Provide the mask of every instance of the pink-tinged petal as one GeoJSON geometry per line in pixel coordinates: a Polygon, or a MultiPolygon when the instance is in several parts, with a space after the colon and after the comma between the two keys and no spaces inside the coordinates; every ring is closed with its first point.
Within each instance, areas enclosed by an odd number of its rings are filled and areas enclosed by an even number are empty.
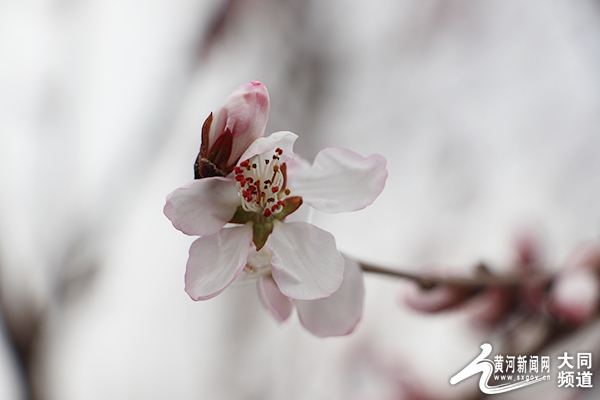
{"type": "Polygon", "coordinates": [[[340,336],[352,333],[358,324],[362,316],[364,292],[363,276],[359,266],[355,261],[346,258],[343,281],[339,289],[328,298],[319,300],[308,301],[306,300],[294,300],[301,322],[310,332],[319,337],[340,336]]]}
{"type": "Polygon", "coordinates": [[[278,322],[282,322],[288,319],[293,310],[293,306],[292,301],[281,293],[273,279],[269,276],[262,277],[264,278],[259,279],[257,284],[260,297],[265,306],[277,320],[278,322]]]}
{"type": "Polygon", "coordinates": [[[585,322],[594,315],[598,307],[598,302],[600,295],[600,286],[596,272],[588,268],[577,268],[566,270],[559,275],[553,287],[552,292],[553,307],[557,314],[569,323],[578,324],[585,322]]]}
{"type": "Polygon", "coordinates": [[[255,140],[247,149],[240,158],[240,162],[257,155],[272,152],[278,148],[280,148],[283,152],[280,156],[280,163],[284,163],[290,160],[294,157],[293,148],[294,143],[298,137],[297,135],[291,132],[283,131],[273,133],[267,137],[261,137],[255,140]]]}
{"type": "Polygon", "coordinates": [[[307,160],[295,154],[294,157],[286,162],[286,172],[288,180],[293,180],[297,172],[306,169],[310,169],[311,165],[307,160]]]}
{"type": "Polygon", "coordinates": [[[271,261],[272,253],[268,247],[264,246],[258,251],[256,250],[256,246],[251,246],[246,265],[246,267],[238,279],[254,280],[271,274],[271,261]]]}
{"type": "Polygon", "coordinates": [[[235,183],[229,179],[218,177],[212,177],[192,181],[168,195],[164,211],[165,215],[171,220],[175,228],[189,235],[211,235],[223,227],[233,216],[240,202],[235,183]]]}
{"type": "Polygon", "coordinates": [[[255,80],[243,85],[236,89],[214,113],[213,120],[209,133],[209,140],[208,147],[212,148],[218,137],[228,130],[232,133],[233,139],[233,143],[231,155],[228,161],[229,165],[235,164],[239,158],[252,142],[264,135],[269,113],[270,102],[268,92],[266,86],[260,82],[255,80]]]}
{"type": "Polygon", "coordinates": [[[295,195],[302,196],[304,202],[321,211],[331,213],[354,211],[361,209],[371,204],[383,190],[387,176],[386,159],[380,155],[372,155],[368,157],[363,157],[358,154],[343,148],[330,147],[323,150],[317,155],[311,168],[298,171],[290,182],[288,186],[295,195]]]}
{"type": "Polygon", "coordinates": [[[343,256],[337,251],[334,236],[323,230],[305,222],[295,222],[285,223],[274,221],[273,230],[266,244],[273,253],[271,261],[272,267],[272,275],[280,290],[285,296],[301,300],[312,300],[326,298],[336,291],[339,287],[343,278],[344,263],[343,256]]]}
{"type": "Polygon", "coordinates": [[[207,300],[221,293],[239,274],[245,266],[252,240],[252,227],[250,223],[239,227],[225,228],[212,235],[199,238],[191,246],[185,274],[185,290],[193,300],[207,300]]]}

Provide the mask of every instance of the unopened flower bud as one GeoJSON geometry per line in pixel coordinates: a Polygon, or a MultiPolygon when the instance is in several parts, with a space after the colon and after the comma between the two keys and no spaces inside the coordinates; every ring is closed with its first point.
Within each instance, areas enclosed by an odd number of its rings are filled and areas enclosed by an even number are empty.
{"type": "Polygon", "coordinates": [[[233,169],[246,149],[258,138],[264,136],[265,129],[268,118],[270,101],[267,89],[261,82],[255,80],[241,86],[234,91],[217,110],[208,117],[202,128],[202,144],[194,167],[196,179],[214,176],[227,176],[233,169]]]}
{"type": "Polygon", "coordinates": [[[600,267],[600,245],[592,242],[583,244],[574,250],[567,261],[566,267],[557,277],[551,292],[551,297],[554,311],[566,322],[575,325],[581,324],[588,321],[597,313],[600,299],[600,281],[599,277],[600,267]]]}

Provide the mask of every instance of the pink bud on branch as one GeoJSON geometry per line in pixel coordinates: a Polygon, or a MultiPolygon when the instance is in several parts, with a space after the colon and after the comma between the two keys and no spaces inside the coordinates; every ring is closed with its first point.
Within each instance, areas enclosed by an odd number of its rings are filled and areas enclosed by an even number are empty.
{"type": "Polygon", "coordinates": [[[268,118],[270,101],[267,89],[261,82],[254,80],[236,89],[215,112],[210,114],[202,127],[202,141],[199,154],[194,166],[195,179],[217,176],[227,176],[232,170],[250,144],[260,137],[264,136],[265,129],[268,118]]]}

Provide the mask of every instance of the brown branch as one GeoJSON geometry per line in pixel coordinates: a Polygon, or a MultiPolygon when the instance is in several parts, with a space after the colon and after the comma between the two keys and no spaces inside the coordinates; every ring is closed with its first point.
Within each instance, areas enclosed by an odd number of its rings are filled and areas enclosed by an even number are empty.
{"type": "Polygon", "coordinates": [[[363,271],[411,281],[415,282],[424,289],[430,289],[437,286],[450,286],[460,288],[477,290],[489,287],[494,287],[515,288],[527,283],[534,281],[546,285],[551,283],[553,276],[539,272],[517,273],[511,273],[503,275],[493,275],[485,264],[479,264],[477,267],[477,273],[473,278],[451,277],[442,277],[430,275],[422,275],[395,269],[391,269],[372,265],[364,263],[359,263],[363,271]]]}

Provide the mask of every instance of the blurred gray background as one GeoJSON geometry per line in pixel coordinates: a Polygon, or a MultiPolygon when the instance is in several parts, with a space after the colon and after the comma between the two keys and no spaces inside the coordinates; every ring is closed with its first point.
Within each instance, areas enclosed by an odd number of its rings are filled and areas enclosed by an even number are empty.
{"type": "MultiPolygon", "coordinates": [[[[510,265],[516,232],[532,230],[543,240],[549,268],[557,268],[577,242],[598,239],[600,216],[600,8],[598,0],[554,1],[375,0],[352,2],[337,0],[0,0],[0,294],[3,338],[0,344],[0,399],[19,399],[26,394],[15,339],[26,356],[31,377],[43,399],[403,399],[423,391],[423,398],[459,398],[477,386],[473,379],[451,387],[448,379],[476,356],[487,331],[474,329],[464,315],[420,316],[397,301],[405,286],[389,278],[367,275],[365,313],[361,326],[347,338],[316,339],[303,329],[296,317],[280,326],[262,309],[253,284],[233,286],[212,301],[193,303],[182,289],[190,238],[175,230],[162,212],[166,195],[191,179],[203,121],[237,86],[258,78],[269,88],[272,106],[267,133],[287,129],[299,134],[296,151],[311,160],[322,146],[345,146],[365,155],[380,153],[388,159],[389,179],[382,196],[367,210],[347,215],[315,215],[315,223],[334,233],[340,250],[366,261],[416,270],[440,263],[465,271],[483,259],[499,270],[510,265]]],[[[551,390],[553,398],[570,397],[577,392],[551,390]]]]}

